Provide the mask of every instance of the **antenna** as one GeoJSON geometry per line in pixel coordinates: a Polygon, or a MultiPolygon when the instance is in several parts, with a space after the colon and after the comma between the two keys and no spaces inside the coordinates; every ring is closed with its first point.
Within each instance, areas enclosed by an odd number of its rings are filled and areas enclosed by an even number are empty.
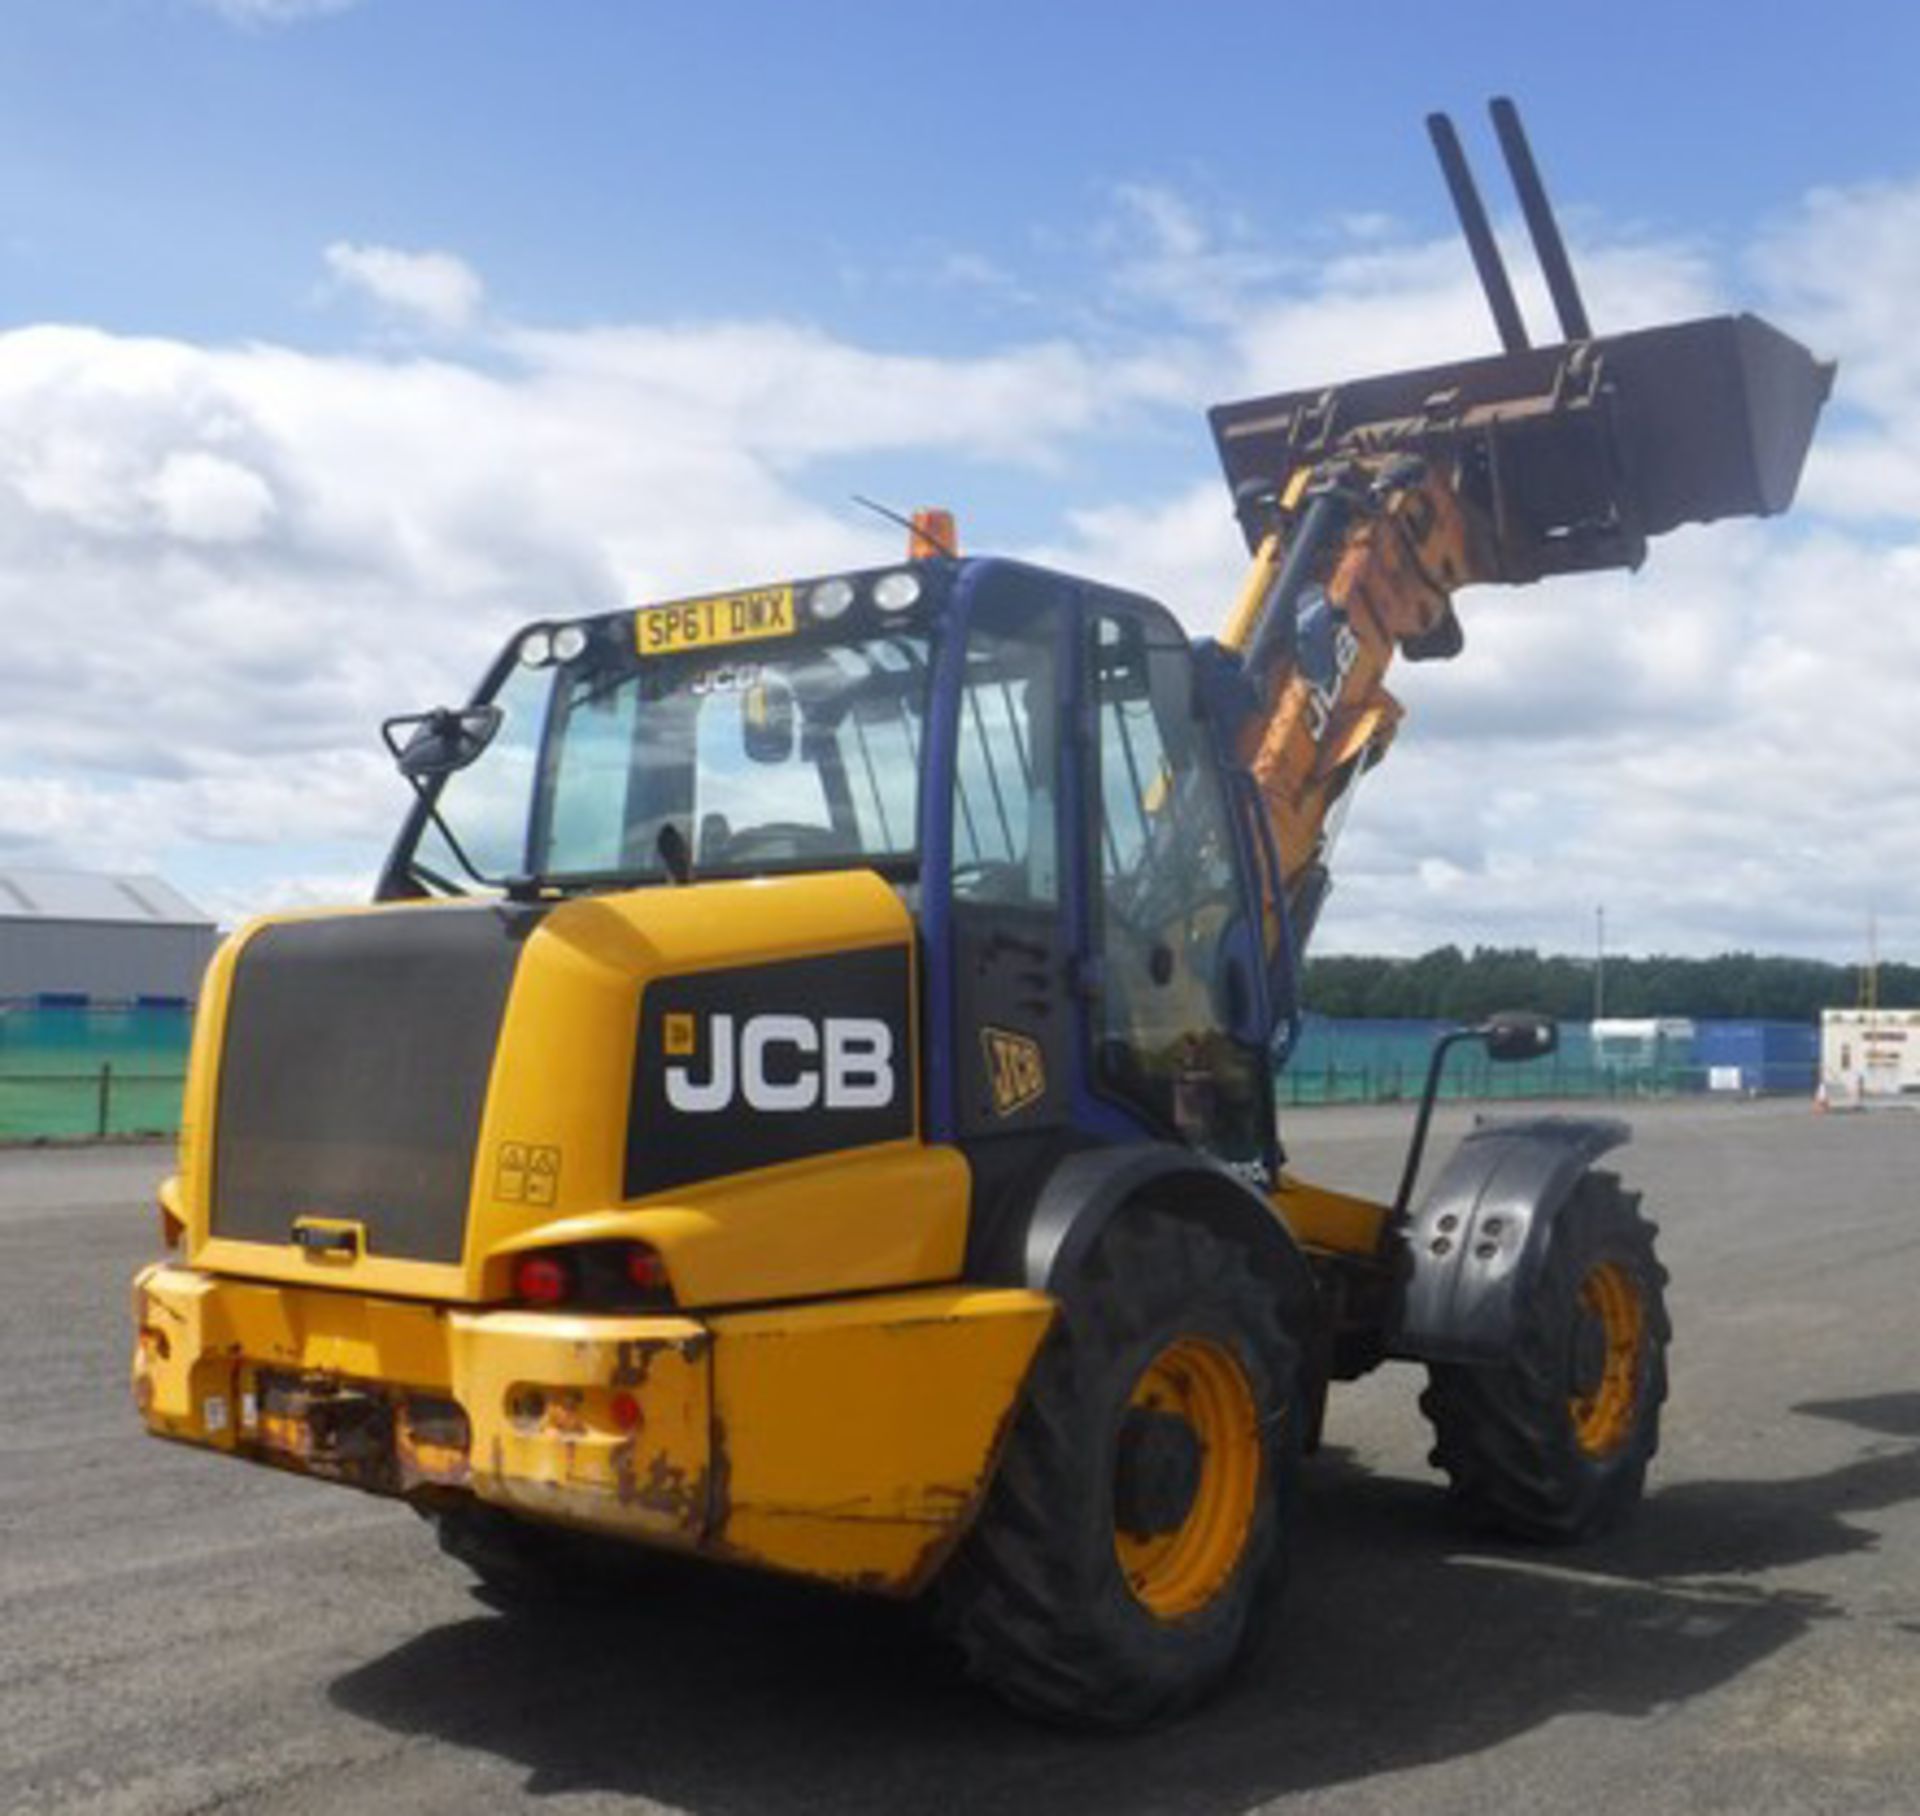
{"type": "Polygon", "coordinates": [[[944,512],[921,511],[910,517],[884,504],[860,494],[850,494],[853,502],[908,531],[911,549],[924,542],[939,554],[957,560],[958,556],[951,515],[944,512]]]}
{"type": "Polygon", "coordinates": [[[1555,218],[1514,101],[1505,96],[1492,99],[1489,110],[1564,337],[1569,341],[1589,340],[1593,333],[1555,218]]]}
{"type": "Polygon", "coordinates": [[[1427,115],[1427,127],[1451,195],[1458,218],[1505,352],[1510,354],[1528,350],[1530,343],[1508,275],[1462,147],[1450,117],[1441,111],[1427,115]]]}

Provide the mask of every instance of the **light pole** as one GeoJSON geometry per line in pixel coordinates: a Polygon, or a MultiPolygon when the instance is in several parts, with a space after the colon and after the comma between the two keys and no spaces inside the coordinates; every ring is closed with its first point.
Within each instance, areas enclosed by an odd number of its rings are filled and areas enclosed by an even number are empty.
{"type": "Polygon", "coordinates": [[[1596,937],[1592,1021],[1597,1022],[1603,1018],[1604,1012],[1605,915],[1604,905],[1597,905],[1596,910],[1596,937]]]}

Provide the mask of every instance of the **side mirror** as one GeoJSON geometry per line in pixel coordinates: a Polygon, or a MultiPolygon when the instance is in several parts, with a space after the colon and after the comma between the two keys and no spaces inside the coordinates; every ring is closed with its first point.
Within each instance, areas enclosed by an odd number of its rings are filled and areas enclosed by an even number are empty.
{"type": "Polygon", "coordinates": [[[1496,1062],[1511,1062],[1532,1060],[1552,1054],[1558,1048],[1558,1025],[1552,1018],[1530,1012],[1510,1011],[1491,1016],[1477,1032],[1482,1036],[1489,1059],[1496,1062]]]}
{"type": "Polygon", "coordinates": [[[383,723],[382,735],[402,775],[415,782],[451,774],[472,764],[490,744],[504,719],[501,709],[495,704],[458,708],[438,708],[419,714],[398,716],[383,723]]]}
{"type": "Polygon", "coordinates": [[[744,753],[751,762],[766,765],[783,764],[792,758],[795,738],[795,701],[791,688],[779,680],[762,680],[747,690],[742,698],[741,724],[744,753]]]}

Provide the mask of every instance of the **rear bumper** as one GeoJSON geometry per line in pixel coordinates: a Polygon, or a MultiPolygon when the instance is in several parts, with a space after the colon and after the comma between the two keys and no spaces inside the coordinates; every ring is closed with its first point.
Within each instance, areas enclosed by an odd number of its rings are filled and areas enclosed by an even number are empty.
{"type": "Polygon", "coordinates": [[[511,1509],[664,1540],[694,1541],[708,1524],[711,1472],[709,1330],[687,1317],[563,1317],[520,1311],[456,1311],[422,1304],[242,1283],[170,1265],[144,1271],[135,1282],[134,1398],[151,1432],[382,1493],[458,1490],[511,1509]]]}
{"type": "Polygon", "coordinates": [[[527,1516],[898,1593],[911,1593],[936,1569],[974,1515],[1054,1307],[1042,1294],[941,1287],[709,1318],[476,1310],[234,1280],[175,1265],[146,1268],[134,1282],[133,1396],[149,1431],[174,1440],[382,1493],[418,1498],[464,1494],[527,1516]]]}

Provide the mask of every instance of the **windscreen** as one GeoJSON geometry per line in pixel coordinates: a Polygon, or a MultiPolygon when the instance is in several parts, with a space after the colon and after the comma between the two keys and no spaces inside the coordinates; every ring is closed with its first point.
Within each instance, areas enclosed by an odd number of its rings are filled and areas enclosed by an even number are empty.
{"type": "Polygon", "coordinates": [[[924,734],[929,652],[926,634],[912,630],[833,641],[762,643],[747,653],[698,650],[641,656],[615,622],[570,662],[508,666],[489,696],[503,713],[499,731],[477,761],[445,779],[405,861],[421,884],[445,892],[527,878],[558,886],[667,880],[678,861],[705,878],[861,864],[896,871],[912,866],[918,848],[917,783],[924,734]]]}

